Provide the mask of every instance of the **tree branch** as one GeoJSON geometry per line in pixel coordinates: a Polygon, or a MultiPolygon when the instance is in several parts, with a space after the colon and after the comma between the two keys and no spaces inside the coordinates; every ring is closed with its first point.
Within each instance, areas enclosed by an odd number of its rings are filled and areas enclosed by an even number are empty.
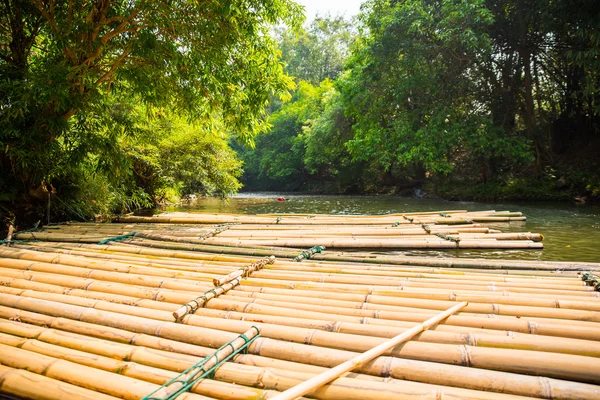
{"type": "Polygon", "coordinates": [[[60,35],[60,29],[56,23],[56,22],[53,17],[49,14],[44,5],[40,0],[31,0],[31,1],[42,15],[49,23],[51,27],[56,33],[60,35]]]}
{"type": "Polygon", "coordinates": [[[130,52],[132,47],[132,46],[131,42],[127,47],[122,53],[115,61],[107,72],[95,82],[96,87],[111,77],[119,66],[121,66],[123,62],[126,58],[130,52]]]}

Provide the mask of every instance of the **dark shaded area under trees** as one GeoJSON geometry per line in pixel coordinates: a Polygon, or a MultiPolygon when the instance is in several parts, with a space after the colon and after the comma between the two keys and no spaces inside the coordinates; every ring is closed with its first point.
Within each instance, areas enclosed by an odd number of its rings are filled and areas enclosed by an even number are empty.
{"type": "Polygon", "coordinates": [[[269,121],[273,126],[269,133],[257,136],[255,150],[237,148],[245,163],[244,190],[287,190],[347,193],[409,193],[416,187],[453,199],[539,199],[570,200],[577,196],[600,199],[600,119],[600,8],[594,0],[562,1],[537,0],[461,1],[389,1],[373,0],[365,2],[357,24],[331,17],[317,18],[303,33],[279,32],[278,39],[288,71],[300,83],[290,103],[273,103],[269,121]]]}

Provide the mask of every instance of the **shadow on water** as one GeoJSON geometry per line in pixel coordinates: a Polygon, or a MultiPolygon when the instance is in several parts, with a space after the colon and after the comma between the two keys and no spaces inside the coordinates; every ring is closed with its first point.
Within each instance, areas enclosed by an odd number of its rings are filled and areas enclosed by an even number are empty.
{"type": "Polygon", "coordinates": [[[421,199],[390,196],[349,196],[307,195],[272,193],[244,193],[225,200],[214,198],[201,199],[193,206],[169,207],[165,211],[196,211],[220,213],[317,213],[340,214],[379,214],[426,211],[465,209],[470,211],[487,210],[500,210],[522,211],[528,218],[527,222],[514,222],[489,225],[505,232],[536,232],[544,234],[544,250],[453,250],[449,251],[421,250],[400,251],[391,253],[402,255],[472,257],[542,260],[577,261],[600,262],[600,206],[563,203],[490,203],[449,201],[438,199],[421,199]],[[278,196],[284,196],[287,201],[277,201],[278,196]]]}

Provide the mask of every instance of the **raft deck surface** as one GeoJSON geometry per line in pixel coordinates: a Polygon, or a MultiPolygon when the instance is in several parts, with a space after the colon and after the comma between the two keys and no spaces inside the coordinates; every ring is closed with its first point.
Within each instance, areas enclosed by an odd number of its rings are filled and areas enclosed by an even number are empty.
{"type": "Polygon", "coordinates": [[[460,210],[416,214],[360,216],[350,215],[253,215],[166,213],[151,217],[123,216],[118,221],[126,224],[111,225],[75,224],[51,227],[42,232],[16,234],[16,239],[95,243],[107,238],[125,235],[137,238],[183,243],[215,245],[252,248],[264,247],[303,248],[312,246],[316,243],[331,249],[382,249],[386,250],[403,249],[542,249],[543,234],[527,232],[513,232],[505,233],[485,225],[491,223],[522,223],[527,219],[520,212],[496,211],[468,212],[460,210]]]}
{"type": "MultiPolygon", "coordinates": [[[[18,234],[16,239],[38,239],[0,247],[0,392],[34,399],[142,399],[225,344],[258,327],[260,335],[252,340],[246,353],[240,352],[177,399],[267,399],[371,348],[460,303],[469,304],[445,320],[358,369],[305,396],[320,399],[460,398],[465,399],[600,399],[600,298],[593,283],[600,264],[504,261],[500,260],[443,260],[417,257],[351,256],[284,247],[272,243],[252,244],[214,240],[232,233],[291,232],[277,224],[253,223],[219,227],[196,223],[172,224],[155,221],[112,224],[65,224],[39,232],[18,234]]],[[[295,230],[311,232],[311,245],[319,245],[327,230],[341,237],[349,231],[356,237],[385,235],[382,230],[410,229],[412,224],[368,224],[348,229],[339,224],[298,224],[303,220],[332,221],[331,216],[293,216],[295,230]]],[[[176,214],[176,218],[203,219],[202,215],[185,216],[176,214]]],[[[259,216],[274,219],[288,216],[259,216]]]]}

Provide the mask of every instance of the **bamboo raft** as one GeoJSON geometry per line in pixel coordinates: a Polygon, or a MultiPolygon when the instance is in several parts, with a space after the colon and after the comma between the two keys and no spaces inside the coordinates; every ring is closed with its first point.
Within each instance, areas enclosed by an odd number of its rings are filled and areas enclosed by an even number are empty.
{"type": "Polygon", "coordinates": [[[287,248],[301,249],[314,246],[315,242],[329,249],[514,249],[542,249],[543,234],[527,232],[502,232],[484,225],[491,223],[508,223],[527,219],[520,212],[500,211],[467,212],[462,210],[412,214],[394,214],[370,216],[313,215],[297,214],[275,215],[252,215],[171,213],[148,217],[126,216],[118,218],[121,223],[116,225],[74,224],[55,226],[42,232],[31,232],[16,234],[15,239],[26,240],[95,243],[117,236],[130,236],[137,239],[146,239],[169,242],[242,248],[268,248],[281,251],[287,248]]]}
{"type": "MultiPolygon", "coordinates": [[[[10,246],[0,246],[0,393],[30,399],[292,399],[302,397],[316,399],[600,399],[600,264],[426,258],[331,252],[313,248],[286,246],[271,241],[239,243],[242,237],[277,237],[277,232],[291,233],[290,226],[307,235],[311,246],[319,245],[328,234],[357,238],[388,236],[383,232],[409,230],[413,224],[386,225],[371,221],[390,217],[367,217],[370,223],[342,224],[333,216],[253,216],[240,225],[214,227],[215,216],[171,214],[148,221],[121,218],[122,223],[104,224],[72,223],[48,227],[41,231],[16,233],[10,246]],[[264,217],[294,220],[294,224],[263,224],[264,217]],[[300,224],[304,221],[324,220],[325,224],[300,224]],[[234,241],[220,242],[213,239],[228,237],[234,241]],[[179,222],[184,218],[200,222],[179,222]]],[[[489,229],[472,219],[475,213],[445,212],[451,219],[469,218],[464,224],[432,224],[429,229],[450,235],[458,225],[463,236],[470,229],[489,229]]],[[[510,213],[477,213],[482,218],[518,218],[510,213]]],[[[430,213],[409,216],[420,221],[440,216],[430,213]]]]}

